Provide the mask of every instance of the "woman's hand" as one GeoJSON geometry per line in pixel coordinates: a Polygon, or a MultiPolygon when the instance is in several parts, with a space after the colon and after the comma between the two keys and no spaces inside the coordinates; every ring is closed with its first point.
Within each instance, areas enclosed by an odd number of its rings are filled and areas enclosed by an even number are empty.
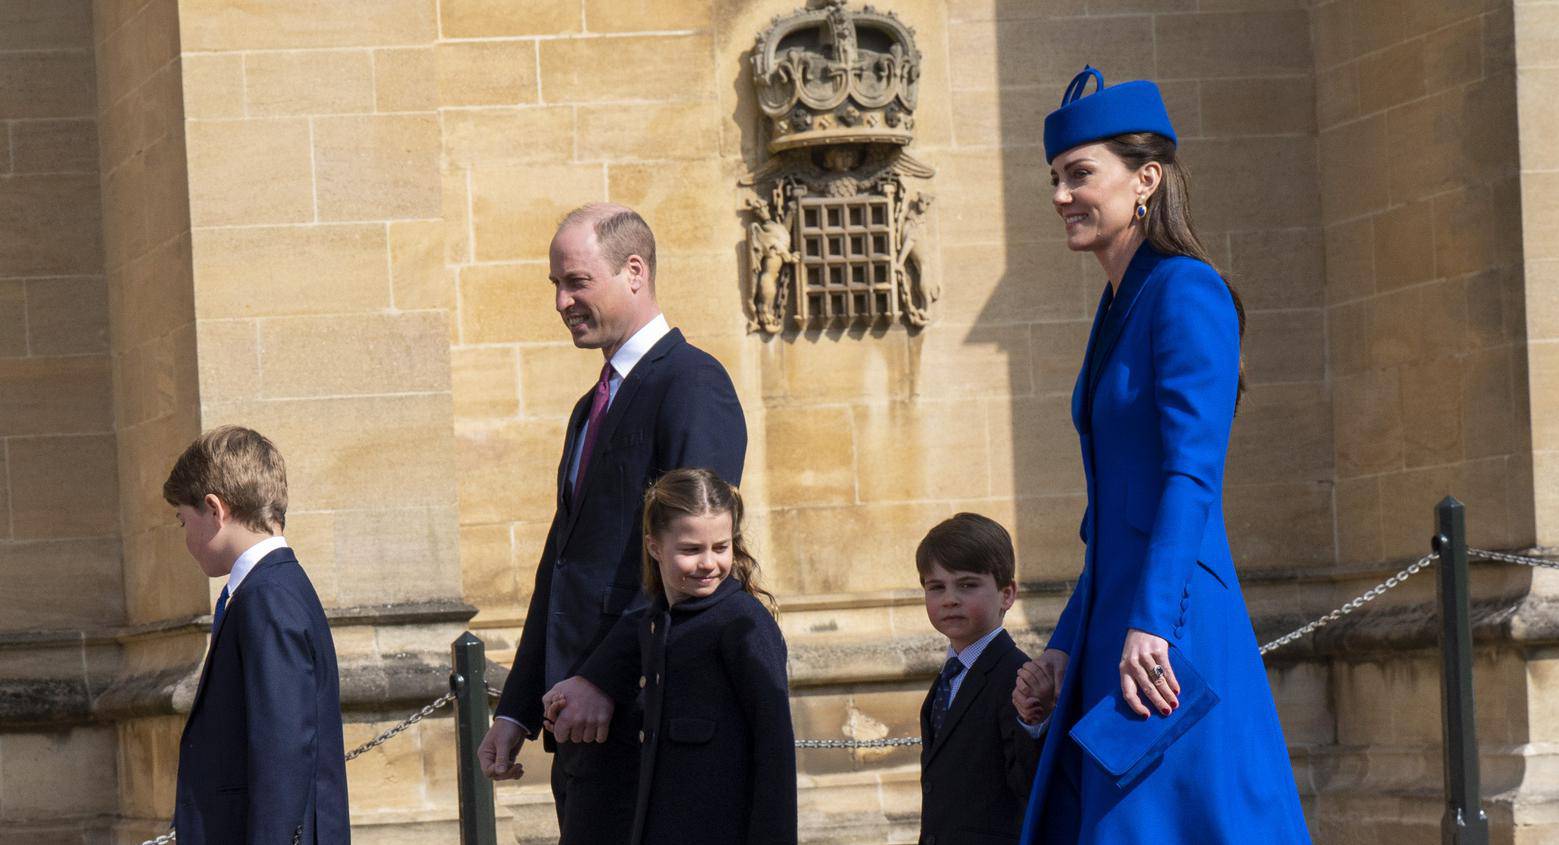
{"type": "Polygon", "coordinates": [[[1134,711],[1145,718],[1152,716],[1148,706],[1143,703],[1143,698],[1163,716],[1167,717],[1179,706],[1178,697],[1180,689],[1168,656],[1168,644],[1165,639],[1137,629],[1128,629],[1119,669],[1123,698],[1134,711]]]}
{"type": "Polygon", "coordinates": [[[1023,721],[1031,725],[1040,723],[1054,710],[1069,659],[1067,653],[1054,649],[1046,649],[1037,660],[1028,661],[1019,669],[1012,698],[1014,706],[1023,721]]]}

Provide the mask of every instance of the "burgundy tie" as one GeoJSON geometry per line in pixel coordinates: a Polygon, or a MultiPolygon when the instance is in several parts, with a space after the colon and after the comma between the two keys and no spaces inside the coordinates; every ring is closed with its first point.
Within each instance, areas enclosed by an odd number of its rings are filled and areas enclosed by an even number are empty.
{"type": "Polygon", "coordinates": [[[587,468],[611,398],[610,387],[610,380],[614,371],[609,360],[603,367],[600,377],[594,389],[588,419],[586,435],[574,480],[573,493],[573,501],[578,501],[586,476],[587,468]]]}

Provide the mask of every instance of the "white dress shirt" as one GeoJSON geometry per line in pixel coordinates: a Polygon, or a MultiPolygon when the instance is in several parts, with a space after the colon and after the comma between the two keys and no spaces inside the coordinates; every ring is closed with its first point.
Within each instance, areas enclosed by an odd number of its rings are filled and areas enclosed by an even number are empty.
{"type": "MultiPolygon", "coordinates": [[[[642,327],[624,343],[609,360],[613,371],[609,379],[609,389],[608,410],[623,382],[651,348],[672,330],[663,315],[659,314],[642,327]]],[[[572,446],[568,474],[569,482],[578,485],[577,473],[588,429],[588,418],[580,427],[572,446]]]]}
{"type": "Polygon", "coordinates": [[[241,554],[231,569],[226,585],[230,601],[241,583],[259,561],[272,551],[287,547],[287,542],[283,536],[277,535],[256,543],[241,554]]]}

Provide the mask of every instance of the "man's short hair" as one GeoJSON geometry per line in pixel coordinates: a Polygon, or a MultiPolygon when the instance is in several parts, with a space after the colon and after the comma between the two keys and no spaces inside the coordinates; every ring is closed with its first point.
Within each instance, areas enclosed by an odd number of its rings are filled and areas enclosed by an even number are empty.
{"type": "Polygon", "coordinates": [[[269,439],[250,429],[238,426],[222,426],[203,433],[179,457],[163,486],[163,498],[171,505],[202,509],[206,495],[216,495],[228,508],[234,517],[251,530],[267,533],[284,528],[288,498],[285,465],[280,452],[269,439]]]}
{"type": "Polygon", "coordinates": [[[567,214],[558,225],[558,231],[575,224],[592,223],[602,255],[614,273],[621,270],[630,255],[638,255],[645,263],[650,283],[654,284],[656,267],[656,249],[654,236],[647,222],[634,210],[625,206],[609,203],[591,203],[575,209],[567,214]]]}
{"type": "Polygon", "coordinates": [[[932,527],[916,549],[916,567],[923,582],[934,564],[952,572],[969,572],[992,575],[998,588],[1011,584],[1015,577],[1015,553],[1009,532],[996,521],[978,514],[962,512],[932,527]]]}

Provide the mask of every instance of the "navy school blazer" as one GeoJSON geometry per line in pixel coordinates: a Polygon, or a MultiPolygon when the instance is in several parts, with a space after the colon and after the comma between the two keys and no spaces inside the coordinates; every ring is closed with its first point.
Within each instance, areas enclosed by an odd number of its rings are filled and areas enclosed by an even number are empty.
{"type": "Polygon", "coordinates": [[[533,731],[541,730],[543,694],[557,682],[579,673],[616,698],[620,716],[637,691],[638,642],[631,624],[618,626],[625,612],[647,604],[641,587],[642,499],[646,488],[665,471],[678,468],[708,468],[731,484],[740,484],[747,442],[744,414],[727,371],[714,357],[686,342],[680,330],[673,329],[651,348],[624,380],[611,404],[574,502],[564,495],[574,438],[589,415],[590,391],[576,403],[568,425],[556,480],[556,510],[537,571],[535,585],[513,666],[496,709],[496,715],[512,718],[533,731]],[[610,645],[599,648],[611,633],[610,645]]]}
{"type": "Polygon", "coordinates": [[[240,584],[215,631],[180,744],[175,813],[180,845],[272,845],[276,843],[338,845],[351,841],[336,653],[324,611],[313,587],[290,548],[280,548],[264,556],[240,584]]]}
{"type": "MultiPolygon", "coordinates": [[[[1011,701],[1017,673],[1028,657],[1004,630],[989,643],[964,678],[936,737],[921,747],[922,790],[921,845],[989,845],[1018,842],[1027,801],[1043,741],[1034,739],[1018,724],[1018,715],[1011,701]]],[[[921,736],[931,739],[930,712],[937,683],[934,679],[921,708],[921,736]]]]}

